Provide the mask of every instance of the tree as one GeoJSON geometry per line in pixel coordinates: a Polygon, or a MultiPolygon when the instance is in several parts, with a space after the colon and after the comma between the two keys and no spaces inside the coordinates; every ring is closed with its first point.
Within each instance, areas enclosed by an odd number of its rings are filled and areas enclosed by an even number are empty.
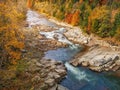
{"type": "Polygon", "coordinates": [[[71,19],[71,23],[74,27],[74,25],[78,25],[79,21],[79,11],[75,11],[73,14],[72,19],[71,17],[72,21],[71,19]]]}

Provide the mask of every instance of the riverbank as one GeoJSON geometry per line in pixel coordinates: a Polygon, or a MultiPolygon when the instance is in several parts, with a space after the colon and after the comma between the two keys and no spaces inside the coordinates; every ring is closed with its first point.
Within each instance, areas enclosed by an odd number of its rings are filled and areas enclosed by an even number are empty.
{"type": "MultiPolygon", "coordinates": [[[[120,50],[120,45],[115,45],[111,44],[108,42],[104,40],[103,39],[91,34],[92,35],[88,35],[82,32],[82,30],[78,27],[74,27],[66,23],[57,21],[56,19],[49,17],[44,17],[46,18],[52,22],[52,23],[56,23],[57,25],[57,26],[61,27],[59,26],[65,27],[63,28],[67,31],[64,34],[68,39],[69,40],[73,42],[78,44],[82,44],[88,46],[89,48],[84,55],[82,55],[83,58],[80,57],[82,56],[78,56],[75,61],[75,59],[72,61],[74,62],[73,65],[81,65],[90,67],[90,69],[97,71],[108,71],[113,69],[113,71],[119,70],[119,59],[120,55],[119,48],[120,50]],[[93,52],[97,53],[95,55],[97,56],[94,56],[93,52]],[[111,67],[109,69],[109,66],[113,66],[111,67]],[[106,68],[108,69],[104,69],[104,67],[106,68]],[[88,57],[85,56],[88,55],[88,57]],[[114,56],[114,57],[111,56],[115,55],[114,56]],[[91,63],[92,61],[92,65],[91,63]],[[88,65],[85,65],[86,64],[88,65]],[[96,65],[97,64],[99,65],[96,65]]],[[[57,29],[56,26],[53,26],[52,29],[53,30],[56,30],[57,29]],[[54,27],[54,29],[53,28],[54,27]]],[[[41,29],[41,27],[37,26],[35,26],[39,29],[41,29]]],[[[45,31],[52,31],[50,30],[42,30],[45,31]]],[[[49,25],[48,28],[50,28],[49,25]]]]}
{"type": "MultiPolygon", "coordinates": [[[[24,27],[21,32],[23,32],[25,37],[25,49],[23,51],[23,59],[24,57],[27,62],[28,66],[28,68],[26,70],[26,74],[27,76],[30,80],[29,84],[33,84],[32,87],[30,86],[29,88],[32,88],[36,90],[42,89],[43,90],[47,90],[48,88],[52,90],[54,90],[51,88],[57,89],[55,88],[65,88],[61,86],[62,85],[56,84],[61,81],[61,80],[66,74],[66,69],[63,63],[62,63],[58,61],[54,61],[49,59],[49,60],[43,58],[44,54],[44,52],[49,50],[58,48],[62,47],[66,47],[66,44],[61,43],[53,40],[49,40],[47,39],[43,36],[39,34],[39,30],[41,31],[44,30],[42,31],[47,30],[49,30],[50,28],[47,29],[47,26],[41,25],[38,26],[42,29],[35,29],[37,28],[33,26],[34,27],[24,27]]],[[[62,89],[58,89],[60,90],[62,89]]]]}
{"type": "Polygon", "coordinates": [[[49,17],[49,20],[52,22],[56,23],[61,26],[65,26],[64,27],[66,31],[64,34],[68,39],[69,40],[75,43],[81,44],[85,45],[89,47],[88,51],[85,51],[85,53],[79,56],[79,54],[71,63],[75,66],[80,66],[78,65],[86,66],[95,71],[110,71],[108,70],[116,71],[120,69],[120,45],[112,44],[112,41],[111,43],[103,39],[92,34],[90,35],[88,35],[82,32],[82,30],[78,27],[74,27],[66,23],[57,21],[58,20],[49,17]]]}

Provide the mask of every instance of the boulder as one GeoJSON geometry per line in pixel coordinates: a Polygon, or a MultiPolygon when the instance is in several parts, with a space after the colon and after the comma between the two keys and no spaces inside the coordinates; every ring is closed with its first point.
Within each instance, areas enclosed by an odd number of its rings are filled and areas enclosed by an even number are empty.
{"type": "Polygon", "coordinates": [[[50,90],[57,90],[57,84],[54,85],[54,86],[49,89],[50,90]]]}
{"type": "Polygon", "coordinates": [[[59,84],[58,85],[57,90],[70,90],[65,87],[59,84]]]}
{"type": "Polygon", "coordinates": [[[50,78],[46,80],[45,79],[45,83],[49,85],[49,86],[53,86],[55,84],[55,80],[51,78],[50,78]]]}
{"type": "Polygon", "coordinates": [[[89,64],[89,62],[85,61],[83,63],[82,61],[82,66],[83,66],[87,67],[89,64]]]}
{"type": "Polygon", "coordinates": [[[55,69],[56,72],[59,73],[60,76],[62,76],[66,75],[66,70],[60,69],[55,69]]]}
{"type": "MultiPolygon", "coordinates": [[[[90,69],[97,71],[111,70],[114,66],[114,64],[115,62],[118,66],[120,64],[119,61],[119,56],[120,58],[119,52],[116,51],[116,52],[111,49],[106,47],[96,46],[93,48],[92,46],[88,51],[88,52],[81,56],[79,58],[79,55],[75,61],[75,64],[73,60],[72,64],[76,66],[77,64],[81,65],[82,63],[82,66],[86,66],[90,67],[90,69]]],[[[113,69],[116,70],[118,69],[113,69]]]]}

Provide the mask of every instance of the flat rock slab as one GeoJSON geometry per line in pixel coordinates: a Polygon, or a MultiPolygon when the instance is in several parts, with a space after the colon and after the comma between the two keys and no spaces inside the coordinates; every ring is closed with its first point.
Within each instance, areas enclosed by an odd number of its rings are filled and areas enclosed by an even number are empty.
{"type": "MultiPolygon", "coordinates": [[[[101,71],[108,70],[112,69],[114,67],[114,63],[115,65],[119,65],[120,53],[120,52],[116,51],[113,51],[112,49],[105,47],[98,46],[94,48],[92,47],[83,55],[82,56],[78,56],[76,60],[74,59],[72,64],[75,65],[79,65],[91,67],[89,68],[96,71],[101,71]],[[111,69],[110,67],[111,65],[111,69]]],[[[118,67],[114,69],[115,70],[119,69],[118,68],[118,67]]]]}

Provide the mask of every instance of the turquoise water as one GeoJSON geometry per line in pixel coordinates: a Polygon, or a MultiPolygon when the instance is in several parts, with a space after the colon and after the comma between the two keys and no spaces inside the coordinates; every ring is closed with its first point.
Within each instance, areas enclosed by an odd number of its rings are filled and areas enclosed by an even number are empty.
{"type": "Polygon", "coordinates": [[[120,90],[120,78],[118,77],[113,76],[111,73],[106,72],[102,73],[98,73],[90,70],[88,68],[82,67],[75,67],[69,64],[68,61],[74,58],[75,55],[80,52],[81,48],[73,48],[70,47],[66,48],[59,48],[55,50],[51,50],[46,52],[44,58],[55,60],[61,61],[64,62],[67,69],[67,74],[65,78],[65,79],[62,80],[60,84],[66,87],[70,90],[120,90]]]}
{"type": "Polygon", "coordinates": [[[81,51],[81,48],[80,47],[70,46],[66,48],[59,48],[55,50],[50,50],[45,53],[45,57],[43,58],[49,59],[56,60],[64,62],[68,61],[74,58],[74,57],[77,53],[81,51]]]}
{"type": "Polygon", "coordinates": [[[94,72],[88,69],[89,68],[81,67],[74,67],[68,63],[66,61],[65,65],[67,68],[67,75],[65,79],[61,82],[62,85],[66,87],[70,90],[120,90],[120,78],[118,78],[111,75],[113,74],[107,73],[100,73],[94,72]]]}

